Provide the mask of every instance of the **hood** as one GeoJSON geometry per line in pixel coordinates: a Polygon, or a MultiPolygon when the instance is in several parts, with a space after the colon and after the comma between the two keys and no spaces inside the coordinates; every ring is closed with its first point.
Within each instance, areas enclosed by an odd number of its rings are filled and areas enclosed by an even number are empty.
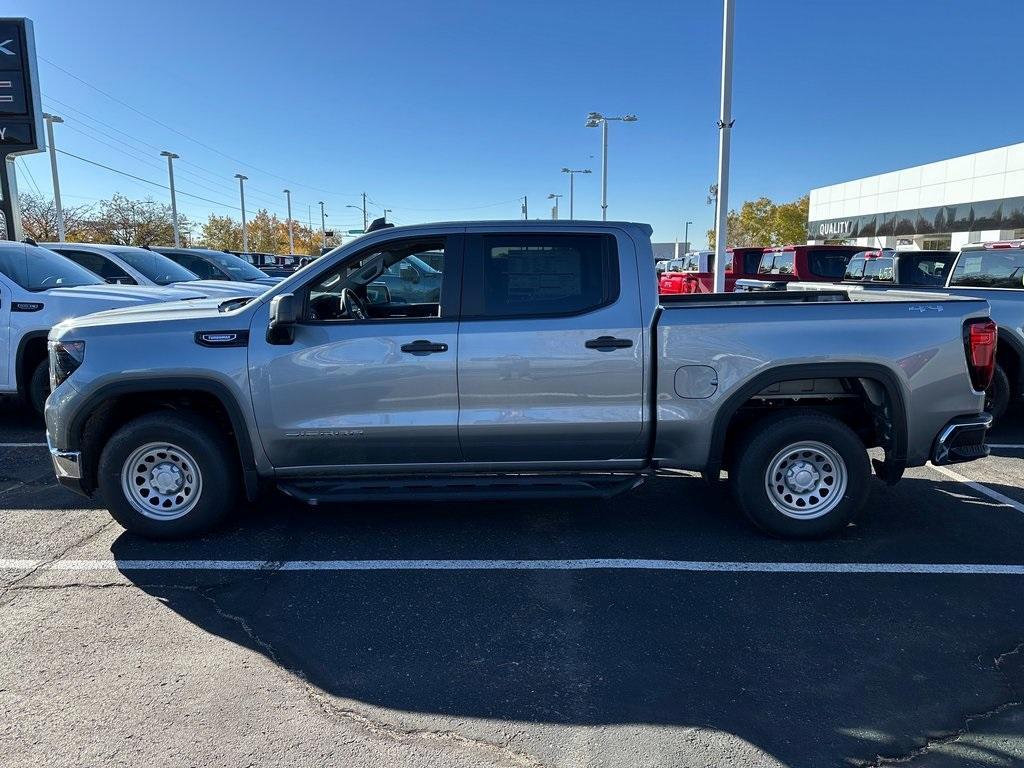
{"type": "Polygon", "coordinates": [[[285,278],[278,276],[268,276],[264,278],[260,278],[250,281],[244,281],[250,284],[272,286],[281,282],[285,278]]]}
{"type": "Polygon", "coordinates": [[[54,338],[64,331],[89,327],[135,325],[154,322],[223,319],[235,315],[235,313],[223,313],[218,310],[219,305],[229,296],[224,298],[185,300],[144,305],[130,306],[100,311],[66,320],[52,330],[50,338],[54,338]]]}
{"type": "Polygon", "coordinates": [[[59,288],[33,293],[33,299],[51,307],[51,317],[61,320],[106,310],[164,303],[199,296],[196,292],[175,291],[167,293],[166,289],[142,286],[101,285],[88,285],[77,287],[59,288]]]}
{"type": "Polygon", "coordinates": [[[239,296],[258,296],[265,292],[270,286],[259,281],[253,282],[218,280],[196,280],[173,284],[176,289],[183,289],[210,297],[218,297],[227,298],[239,296]]]}

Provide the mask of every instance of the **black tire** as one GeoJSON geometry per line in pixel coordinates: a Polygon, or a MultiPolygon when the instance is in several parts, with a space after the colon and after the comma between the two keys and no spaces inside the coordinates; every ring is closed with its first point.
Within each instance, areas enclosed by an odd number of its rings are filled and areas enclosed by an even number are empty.
{"type": "Polygon", "coordinates": [[[1004,369],[997,364],[994,371],[992,382],[986,391],[985,408],[992,416],[994,422],[1002,418],[1008,409],[1011,400],[1010,381],[1004,369]]]}
{"type": "MultiPolygon", "coordinates": [[[[111,516],[128,531],[150,539],[172,539],[198,536],[213,529],[222,522],[238,502],[240,489],[240,474],[234,446],[215,424],[195,414],[165,411],[143,415],[122,426],[110,439],[101,454],[98,470],[98,488],[111,516]],[[194,461],[194,474],[184,475],[192,481],[199,478],[195,496],[187,498],[183,506],[192,505],[181,516],[170,519],[158,519],[153,516],[163,512],[155,503],[148,516],[139,511],[122,487],[122,471],[133,472],[126,464],[134,453],[150,445],[163,443],[176,446],[193,460],[182,462],[186,472],[194,461]]],[[[150,466],[141,461],[136,461],[140,469],[150,466]]],[[[172,451],[168,451],[170,459],[179,459],[172,451]]],[[[146,492],[154,494],[149,501],[159,497],[147,488],[146,492]]],[[[187,494],[190,487],[186,484],[182,490],[187,494]]]]}
{"type": "Polygon", "coordinates": [[[26,397],[27,403],[38,415],[43,416],[46,400],[50,392],[49,373],[49,361],[45,358],[36,365],[28,381],[26,389],[26,397]]]}
{"type": "Polygon", "coordinates": [[[756,527],[773,536],[796,539],[820,538],[842,531],[863,507],[868,494],[871,471],[865,446],[850,428],[834,418],[810,410],[792,410],[767,417],[753,424],[740,439],[740,447],[730,470],[731,485],[737,504],[756,527]],[[815,484],[804,502],[807,509],[794,508],[804,500],[801,495],[791,495],[784,476],[785,464],[776,475],[778,494],[768,490],[767,477],[771,466],[782,460],[791,468],[801,468],[823,459],[813,472],[794,477],[794,481],[804,478],[815,484]],[[779,456],[788,448],[802,443],[824,445],[825,453],[814,450],[795,453],[789,457],[779,456]],[[828,452],[838,455],[843,465],[833,467],[828,452]],[[775,504],[791,507],[788,515],[775,504]],[[842,487],[831,499],[824,495],[842,487]],[[839,483],[845,469],[845,485],[839,483]],[[823,511],[814,513],[815,504],[823,511]]]}

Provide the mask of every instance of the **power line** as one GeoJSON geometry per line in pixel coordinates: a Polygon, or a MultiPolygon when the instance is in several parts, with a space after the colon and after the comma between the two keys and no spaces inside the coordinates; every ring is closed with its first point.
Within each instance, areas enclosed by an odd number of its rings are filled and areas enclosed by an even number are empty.
{"type": "Polygon", "coordinates": [[[103,90],[45,57],[40,55],[38,58],[70,77],[127,109],[180,136],[194,143],[231,161],[294,185],[339,197],[357,198],[357,194],[342,194],[299,183],[241,160],[219,150],[138,109],[130,104],[103,90]]]}

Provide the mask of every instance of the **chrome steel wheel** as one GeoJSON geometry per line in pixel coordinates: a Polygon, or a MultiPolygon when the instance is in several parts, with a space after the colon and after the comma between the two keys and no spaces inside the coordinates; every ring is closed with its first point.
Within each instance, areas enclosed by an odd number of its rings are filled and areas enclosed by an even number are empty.
{"type": "Polygon", "coordinates": [[[834,449],[820,442],[807,441],[793,444],[778,452],[768,465],[765,475],[765,485],[769,500],[778,511],[789,517],[802,520],[818,518],[828,513],[840,503],[846,490],[848,473],[843,459],[834,449]]]}
{"type": "Polygon", "coordinates": [[[177,519],[189,513],[199,501],[202,491],[202,476],[197,464],[190,454],[179,447],[168,443],[149,443],[135,450],[124,462],[121,474],[121,486],[125,497],[138,512],[147,517],[163,521],[177,519]]]}

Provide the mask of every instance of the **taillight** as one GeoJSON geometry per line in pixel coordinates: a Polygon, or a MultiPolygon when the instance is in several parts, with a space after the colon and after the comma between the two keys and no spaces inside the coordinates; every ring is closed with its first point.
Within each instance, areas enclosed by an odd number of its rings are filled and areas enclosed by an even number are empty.
{"type": "Polygon", "coordinates": [[[965,326],[965,348],[969,370],[973,386],[976,391],[985,391],[991,383],[995,371],[998,330],[996,323],[990,319],[969,321],[965,326]]]}

